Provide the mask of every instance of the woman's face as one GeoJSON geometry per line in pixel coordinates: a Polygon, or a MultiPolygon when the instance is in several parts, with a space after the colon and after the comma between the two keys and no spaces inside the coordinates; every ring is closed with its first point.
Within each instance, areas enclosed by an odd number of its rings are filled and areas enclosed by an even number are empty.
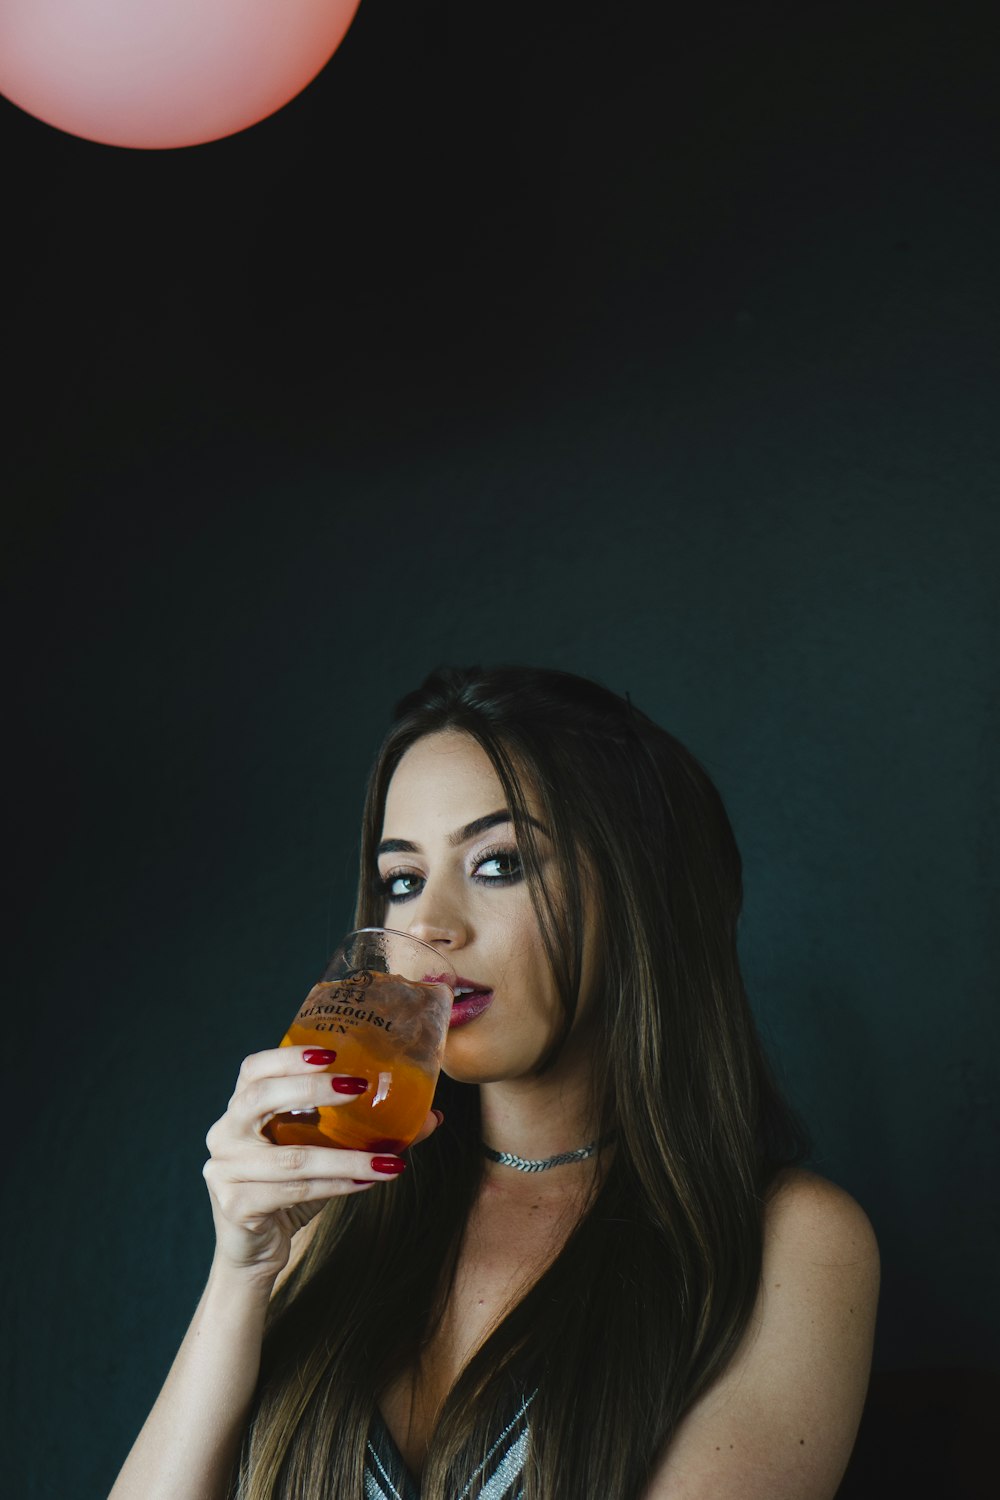
{"type": "MultiPolygon", "coordinates": [[[[384,925],[408,932],[438,950],[473,994],[456,996],[444,1065],[448,1075],[461,1081],[482,1083],[529,1076],[562,1029],[562,1009],[518,855],[515,835],[500,782],[485,751],[468,734],[444,730],[420,739],[404,754],[389,784],[378,864],[385,894],[384,925]]],[[[543,879],[558,891],[558,874],[551,841],[539,822],[536,834],[543,879]]],[[[586,996],[593,938],[589,919],[585,945],[584,992],[586,996]]],[[[538,820],[537,802],[526,788],[528,810],[538,820]]]]}

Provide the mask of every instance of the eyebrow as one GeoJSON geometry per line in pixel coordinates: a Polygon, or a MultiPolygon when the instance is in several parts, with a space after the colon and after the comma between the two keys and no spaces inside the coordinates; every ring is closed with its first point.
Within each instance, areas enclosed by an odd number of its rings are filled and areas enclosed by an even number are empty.
{"type": "MultiPolygon", "coordinates": [[[[449,846],[457,847],[498,825],[513,822],[509,810],[501,809],[470,822],[448,836],[449,846]]],[[[377,851],[378,855],[401,852],[410,853],[419,853],[419,846],[410,841],[399,839],[388,839],[381,842],[377,851]]],[[[530,815],[526,815],[526,821],[533,827],[548,837],[547,831],[539,821],[530,815]]]]}

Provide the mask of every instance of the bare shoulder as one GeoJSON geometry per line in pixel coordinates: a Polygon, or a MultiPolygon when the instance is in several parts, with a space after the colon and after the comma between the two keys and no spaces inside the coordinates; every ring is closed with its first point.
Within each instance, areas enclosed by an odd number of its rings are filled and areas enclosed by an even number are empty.
{"type": "Polygon", "coordinates": [[[868,1385],[879,1284],[879,1249],[867,1214],[849,1193],[815,1173],[797,1169],[784,1172],[772,1185],[764,1210],[762,1271],[755,1308],[742,1341],[725,1371],[684,1417],[648,1491],[648,1500],[832,1500],[850,1457],[868,1385]]]}
{"type": "Polygon", "coordinates": [[[810,1253],[827,1255],[831,1264],[878,1266],[879,1256],[875,1234],[867,1214],[851,1195],[831,1181],[804,1168],[785,1169],[775,1180],[765,1203],[764,1218],[764,1259],[779,1263],[790,1257],[796,1263],[810,1253]]]}

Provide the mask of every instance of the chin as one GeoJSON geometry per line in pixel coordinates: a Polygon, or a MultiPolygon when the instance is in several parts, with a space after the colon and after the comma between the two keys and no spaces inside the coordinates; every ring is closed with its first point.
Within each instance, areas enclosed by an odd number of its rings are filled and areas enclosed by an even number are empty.
{"type": "Polygon", "coordinates": [[[545,1048],[539,1047],[537,1053],[516,1056],[505,1054],[495,1046],[475,1045],[473,1039],[454,1035],[449,1037],[441,1072],[456,1082],[479,1085],[519,1079],[531,1076],[545,1048]]]}
{"type": "Polygon", "coordinates": [[[491,1065],[482,1059],[466,1058],[458,1059],[446,1058],[442,1066],[442,1073],[455,1082],[470,1085],[477,1085],[501,1081],[511,1076],[509,1072],[495,1061],[491,1065]]]}

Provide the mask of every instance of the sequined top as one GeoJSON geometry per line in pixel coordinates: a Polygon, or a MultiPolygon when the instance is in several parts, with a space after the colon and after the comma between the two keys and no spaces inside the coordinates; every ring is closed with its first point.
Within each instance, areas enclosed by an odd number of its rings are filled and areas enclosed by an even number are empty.
{"type": "MultiPolygon", "coordinates": [[[[523,1500],[522,1479],[530,1429],[527,1418],[527,1410],[536,1393],[532,1392],[520,1405],[514,1417],[491,1446],[483,1463],[477,1467],[461,1490],[456,1493],[455,1500],[467,1500],[476,1484],[476,1500],[523,1500]]],[[[380,1414],[377,1411],[368,1435],[364,1475],[364,1500],[420,1500],[420,1488],[407,1469],[405,1463],[380,1414]]]]}

